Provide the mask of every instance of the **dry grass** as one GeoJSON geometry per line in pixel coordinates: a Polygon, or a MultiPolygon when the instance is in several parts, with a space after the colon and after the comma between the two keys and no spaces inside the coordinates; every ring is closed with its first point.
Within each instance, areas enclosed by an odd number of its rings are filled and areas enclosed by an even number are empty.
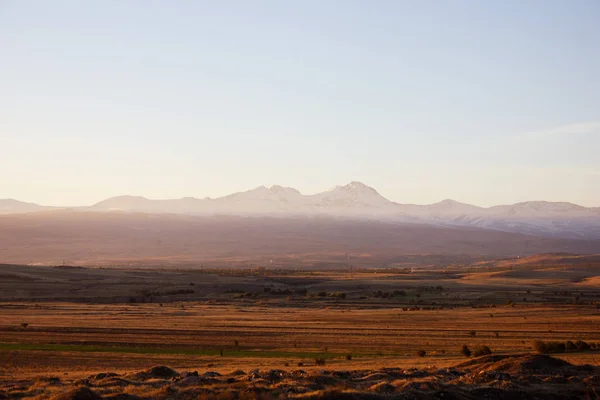
{"type": "MultiPolygon", "coordinates": [[[[219,398],[225,386],[237,388],[249,398],[262,398],[274,392],[300,398],[321,398],[328,395],[377,396],[408,390],[442,390],[431,373],[466,361],[460,350],[465,343],[473,350],[488,345],[494,355],[513,355],[532,352],[533,341],[561,342],[581,340],[600,344],[600,315],[596,307],[600,294],[573,281],[569,267],[521,265],[517,268],[494,271],[503,278],[488,285],[489,267],[430,269],[407,273],[400,270],[355,270],[352,274],[335,271],[310,271],[306,272],[230,270],[226,272],[109,270],[30,267],[8,267],[2,272],[11,278],[0,283],[5,295],[21,291],[22,300],[0,300],[0,389],[14,397],[44,399],[86,383],[85,378],[110,371],[121,375],[94,379],[91,387],[100,397],[126,393],[146,398],[204,398],[219,398]],[[178,371],[217,371],[235,382],[207,381],[186,387],[161,380],[142,379],[134,374],[156,365],[168,365],[178,371]],[[175,291],[190,287],[192,281],[195,293],[161,297],[160,301],[128,303],[113,295],[92,297],[114,284],[113,291],[175,291]],[[330,374],[359,370],[371,371],[363,376],[389,373],[388,368],[425,371],[428,378],[398,376],[348,384],[347,380],[330,374]],[[273,382],[261,376],[253,380],[251,393],[243,377],[255,370],[303,370],[322,385],[292,377],[273,382]],[[534,286],[538,279],[559,279],[550,286],[534,286]],[[325,365],[315,365],[317,359],[325,359],[325,365]],[[326,296],[310,296],[324,291],[326,296]]],[[[558,355],[573,364],[596,363],[596,352],[571,352],[558,355]]],[[[467,377],[463,383],[479,384],[478,377],[467,377]]],[[[571,267],[580,279],[581,265],[571,267]]],[[[594,274],[598,266],[591,266],[585,274],[594,274]]]]}

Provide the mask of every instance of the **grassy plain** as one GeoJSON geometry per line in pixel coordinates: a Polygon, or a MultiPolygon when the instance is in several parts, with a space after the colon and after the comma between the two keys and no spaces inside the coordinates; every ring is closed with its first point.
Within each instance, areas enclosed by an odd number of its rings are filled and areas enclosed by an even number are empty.
{"type": "MultiPolygon", "coordinates": [[[[183,391],[173,397],[139,389],[134,394],[129,386],[144,385],[132,383],[108,389],[81,380],[87,377],[111,371],[123,376],[164,364],[178,371],[215,371],[225,376],[237,370],[292,371],[301,369],[309,374],[328,373],[322,371],[380,371],[391,368],[437,371],[470,360],[460,351],[464,344],[473,350],[487,345],[495,355],[514,357],[536,352],[531,347],[535,340],[567,342],[580,340],[591,344],[592,351],[575,350],[554,355],[576,365],[595,364],[600,354],[595,351],[600,340],[600,294],[597,277],[600,269],[597,256],[544,255],[523,259],[484,261],[463,265],[409,269],[404,265],[383,269],[359,269],[336,271],[281,269],[210,269],[148,270],[11,266],[3,266],[0,299],[0,390],[6,397],[46,398],[83,385],[109,398],[126,392],[139,398],[185,398],[183,391]],[[49,379],[59,378],[61,385],[46,384],[49,379]]],[[[171,381],[165,381],[155,387],[168,387],[171,381]]],[[[392,392],[402,392],[399,383],[392,392]]],[[[289,390],[284,397],[293,397],[289,390]]]]}

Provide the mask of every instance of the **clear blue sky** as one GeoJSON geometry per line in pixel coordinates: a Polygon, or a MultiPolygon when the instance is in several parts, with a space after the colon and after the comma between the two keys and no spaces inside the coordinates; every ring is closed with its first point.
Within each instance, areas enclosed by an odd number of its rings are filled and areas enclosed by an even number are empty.
{"type": "Polygon", "coordinates": [[[570,201],[589,206],[600,206],[600,2],[596,0],[402,1],[303,0],[299,1],[52,1],[0,0],[0,196],[46,204],[87,205],[114,195],[133,194],[154,198],[213,197],[262,185],[281,184],[312,194],[356,179],[370,185],[392,200],[405,203],[432,203],[448,197],[480,206],[529,200],[570,201]]]}

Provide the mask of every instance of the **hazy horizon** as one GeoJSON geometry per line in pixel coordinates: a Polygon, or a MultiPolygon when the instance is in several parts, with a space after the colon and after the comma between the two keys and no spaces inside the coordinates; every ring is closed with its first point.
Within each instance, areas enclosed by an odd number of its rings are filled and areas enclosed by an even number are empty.
{"type": "MultiPolygon", "coordinates": [[[[114,196],[102,198],[87,204],[47,204],[32,202],[32,203],[50,207],[84,207],[91,206],[109,199],[121,197],[141,197],[150,200],[173,200],[189,198],[200,199],[209,199],[213,200],[225,197],[232,194],[248,192],[262,188],[270,189],[275,186],[286,188],[298,189],[286,185],[274,184],[272,185],[262,185],[244,190],[242,189],[229,193],[213,197],[209,196],[184,196],[176,198],[154,198],[131,193],[126,193],[114,196]]],[[[528,202],[549,201],[544,199],[533,199],[515,203],[502,203],[487,205],[482,205],[462,202],[455,199],[447,198],[440,199],[431,203],[411,203],[396,199],[390,199],[381,193],[375,188],[363,182],[354,181],[332,186],[325,190],[307,193],[298,190],[302,196],[312,196],[333,190],[337,188],[357,182],[373,188],[383,197],[395,203],[409,205],[430,205],[450,200],[485,208],[502,205],[507,205],[528,202]]],[[[600,207],[600,205],[592,205],[588,206],[566,201],[556,201],[561,202],[570,203],[586,207],[600,207]]],[[[21,199],[8,197],[4,198],[0,198],[0,200],[13,200],[29,202],[21,199]]]]}
{"type": "Polygon", "coordinates": [[[0,2],[0,43],[3,48],[0,77],[3,94],[0,98],[0,167],[2,178],[0,197],[55,206],[89,205],[117,195],[138,195],[153,199],[218,197],[260,186],[283,185],[311,195],[351,181],[365,182],[386,198],[399,203],[430,204],[447,198],[484,207],[537,200],[570,202],[589,207],[600,207],[600,3],[592,1],[518,1],[490,2],[444,1],[316,2],[239,1],[179,3],[105,1],[100,3],[21,1],[0,2]]]}

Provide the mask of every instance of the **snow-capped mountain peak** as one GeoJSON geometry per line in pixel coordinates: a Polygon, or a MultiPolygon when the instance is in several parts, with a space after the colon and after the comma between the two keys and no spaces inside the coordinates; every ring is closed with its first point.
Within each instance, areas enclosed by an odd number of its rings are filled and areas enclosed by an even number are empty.
{"type": "Polygon", "coordinates": [[[269,188],[270,193],[281,194],[290,194],[301,195],[301,194],[297,189],[290,187],[285,187],[278,185],[274,185],[269,188]]]}
{"type": "Polygon", "coordinates": [[[363,183],[357,181],[353,181],[348,184],[340,187],[339,186],[337,190],[348,193],[354,193],[362,195],[367,195],[380,196],[378,192],[373,188],[363,183]]]}
{"type": "MultiPolygon", "coordinates": [[[[361,182],[353,181],[345,185],[336,187],[328,191],[310,195],[304,195],[294,188],[277,185],[269,186],[260,186],[250,190],[212,199],[187,197],[177,199],[155,200],[139,196],[120,196],[107,199],[89,207],[80,207],[84,210],[97,211],[117,210],[152,213],[175,213],[201,215],[328,215],[355,218],[374,218],[387,220],[448,226],[465,226],[545,236],[600,239],[600,208],[588,208],[566,202],[531,201],[485,208],[463,203],[450,199],[427,205],[399,204],[386,199],[373,188],[361,182]]],[[[8,199],[0,201],[0,214],[30,212],[49,208],[8,199]]]]}
{"type": "Polygon", "coordinates": [[[346,185],[342,186],[338,186],[331,190],[311,196],[314,200],[314,205],[322,207],[326,206],[333,207],[358,207],[365,208],[370,207],[379,208],[393,205],[393,203],[383,197],[373,188],[360,182],[354,181],[346,185]]]}

